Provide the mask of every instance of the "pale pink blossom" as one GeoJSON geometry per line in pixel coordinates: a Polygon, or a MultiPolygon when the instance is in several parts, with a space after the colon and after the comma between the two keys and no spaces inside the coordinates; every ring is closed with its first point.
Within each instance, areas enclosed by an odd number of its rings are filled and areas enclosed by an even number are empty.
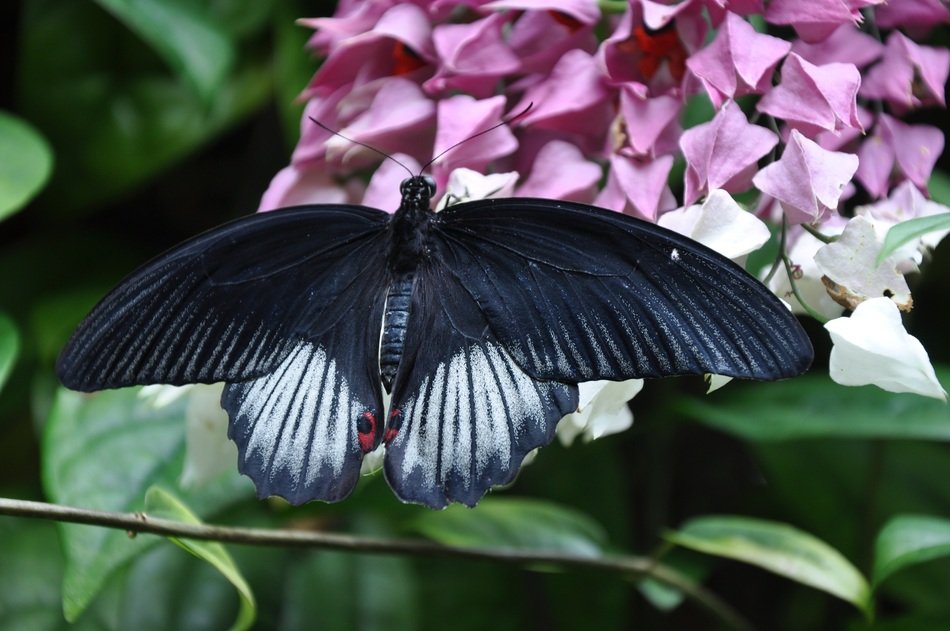
{"type": "Polygon", "coordinates": [[[929,105],[945,106],[944,89],[950,70],[950,52],[945,48],[938,48],[919,45],[895,30],[888,38],[886,48],[881,62],[871,68],[866,77],[860,93],[863,97],[884,100],[904,110],[929,105]]]}

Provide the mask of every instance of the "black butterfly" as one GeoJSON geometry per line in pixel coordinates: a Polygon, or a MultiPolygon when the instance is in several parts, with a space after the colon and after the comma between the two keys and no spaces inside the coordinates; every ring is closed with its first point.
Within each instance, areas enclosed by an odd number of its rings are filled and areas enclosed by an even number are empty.
{"type": "Polygon", "coordinates": [[[415,175],[401,183],[402,203],[395,214],[356,205],[308,205],[248,216],[206,232],[163,254],[129,276],[94,308],[65,347],[56,368],[64,385],[82,392],[141,384],[227,383],[221,402],[230,417],[229,435],[239,447],[239,469],[253,479],[261,496],[279,495],[294,503],[345,498],[356,484],[363,455],[386,443],[385,477],[400,499],[439,508],[454,500],[473,506],[491,486],[511,482],[527,452],[551,442],[558,419],[577,408],[577,382],[709,373],[769,381],[805,372],[813,357],[809,340],[792,314],[768,289],[730,260],[683,236],[624,215],[583,204],[541,199],[489,199],[456,205],[436,214],[428,208],[435,189],[430,178],[415,175]],[[389,412],[384,415],[381,383],[392,396],[389,412]]]}

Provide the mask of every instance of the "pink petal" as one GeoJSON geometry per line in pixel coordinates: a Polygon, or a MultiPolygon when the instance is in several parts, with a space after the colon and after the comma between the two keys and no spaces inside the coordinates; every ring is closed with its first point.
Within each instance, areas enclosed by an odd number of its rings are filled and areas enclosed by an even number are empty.
{"type": "Polygon", "coordinates": [[[858,157],[852,154],[827,151],[797,131],[793,129],[785,149],[779,161],[769,164],[755,175],[753,182],[760,191],[779,200],[786,212],[791,223],[811,223],[837,207],[838,201],[858,166],[858,157]]]}
{"type": "Polygon", "coordinates": [[[517,121],[518,126],[548,129],[594,137],[598,137],[606,131],[610,120],[610,99],[601,72],[592,56],[582,50],[572,50],[565,54],[558,62],[546,80],[531,87],[510,113],[520,112],[532,102],[533,107],[527,115],[517,121]]]}
{"type": "Polygon", "coordinates": [[[884,141],[888,143],[896,158],[897,164],[909,180],[922,190],[926,190],[928,181],[937,160],[943,152],[944,144],[943,133],[937,128],[925,125],[907,125],[896,119],[885,114],[881,114],[879,120],[879,132],[884,141]]]}
{"type": "Polygon", "coordinates": [[[266,212],[274,209],[307,204],[322,203],[338,204],[355,202],[358,197],[358,192],[340,185],[323,168],[310,168],[291,165],[277,172],[263,195],[257,212],[266,212]]]}
{"type": "Polygon", "coordinates": [[[520,9],[543,12],[558,12],[569,16],[583,24],[592,25],[597,23],[602,16],[596,0],[566,0],[562,1],[546,0],[496,0],[483,5],[484,8],[493,10],[506,9],[520,9]]]}
{"type": "Polygon", "coordinates": [[[858,151],[859,165],[856,174],[856,178],[865,188],[873,198],[880,198],[885,196],[888,190],[895,159],[894,153],[890,146],[877,134],[876,134],[867,138],[861,145],[858,151]]]}
{"type": "Polygon", "coordinates": [[[723,102],[736,96],[752,92],[759,93],[768,85],[775,67],[791,48],[791,44],[781,39],[757,33],[753,27],[734,13],[726,12],[725,21],[715,39],[711,44],[691,56],[687,61],[687,67],[701,80],[715,107],[720,107],[723,102]]]}
{"type": "Polygon", "coordinates": [[[867,98],[882,99],[905,108],[912,108],[924,105],[936,105],[945,106],[944,87],[950,72],[950,52],[944,48],[936,48],[918,45],[896,30],[889,36],[883,60],[869,71],[860,94],[867,98]]]}
{"type": "Polygon", "coordinates": [[[517,190],[517,196],[526,197],[539,197],[568,200],[589,203],[594,199],[597,185],[603,174],[601,167],[597,164],[586,159],[576,145],[564,141],[554,140],[545,145],[537,154],[530,174],[526,180],[517,190]],[[568,172],[571,177],[563,177],[568,172]]]}
{"type": "Polygon", "coordinates": [[[765,95],[757,104],[757,109],[762,112],[785,120],[792,126],[811,132],[816,128],[834,131],[849,127],[863,129],[858,118],[856,99],[861,80],[860,73],[853,64],[834,63],[821,66],[815,66],[792,52],[783,64],[781,83],[765,95]]]}
{"type": "Polygon", "coordinates": [[[779,140],[774,133],[762,127],[749,123],[741,109],[730,101],[717,114],[713,120],[685,131],[680,140],[680,145],[687,162],[685,181],[684,206],[690,204],[710,189],[721,188],[730,192],[738,192],[749,188],[751,175],[750,168],[754,169],[757,161],[771,150],[779,140]]]}
{"type": "Polygon", "coordinates": [[[613,154],[610,159],[611,171],[616,177],[617,182],[628,200],[634,215],[649,221],[655,221],[658,213],[675,207],[676,203],[667,184],[667,179],[674,160],[673,156],[663,156],[651,161],[643,161],[613,154]]]}
{"type": "Polygon", "coordinates": [[[673,136],[678,137],[679,126],[678,122],[682,107],[682,100],[665,94],[649,99],[642,84],[627,83],[621,86],[620,103],[620,111],[624,120],[627,138],[634,153],[638,156],[652,156],[675,152],[675,147],[663,147],[658,140],[671,131],[673,136]]]}
{"type": "Polygon", "coordinates": [[[577,28],[558,20],[555,13],[545,11],[532,11],[524,13],[514,22],[508,35],[507,43],[520,62],[517,74],[531,74],[544,75],[534,78],[527,78],[531,83],[548,75],[559,59],[569,50],[580,49],[590,53],[597,49],[597,40],[593,32],[593,27],[578,23],[581,27],[577,28]]]}
{"type": "Polygon", "coordinates": [[[505,40],[503,29],[510,19],[511,15],[500,13],[466,24],[442,24],[433,30],[432,38],[440,61],[440,66],[435,76],[423,85],[428,94],[438,94],[454,89],[460,89],[476,96],[486,97],[490,95],[498,77],[515,72],[521,63],[505,40]]]}
{"type": "Polygon", "coordinates": [[[348,165],[378,160],[378,154],[350,141],[358,141],[388,154],[403,152],[421,159],[431,155],[431,130],[431,124],[435,111],[435,104],[424,96],[420,88],[411,81],[397,77],[389,77],[372,86],[377,88],[369,106],[339,133],[348,139],[336,135],[327,141],[327,158],[348,165]]]}
{"type": "Polygon", "coordinates": [[[950,9],[945,2],[938,0],[892,0],[875,9],[875,20],[881,29],[893,29],[899,27],[915,27],[928,29],[934,26],[950,22],[950,9]]]}
{"type": "Polygon", "coordinates": [[[800,40],[793,42],[792,51],[812,63],[819,66],[832,63],[851,63],[857,67],[862,68],[877,60],[884,52],[884,45],[873,37],[855,28],[850,24],[846,24],[839,27],[826,39],[817,43],[810,43],[800,40]]]}
{"type": "Polygon", "coordinates": [[[872,4],[874,2],[851,3],[841,0],[771,0],[767,5],[765,16],[766,21],[775,24],[792,26],[803,40],[814,43],[825,39],[842,24],[857,24],[861,17],[856,5],[872,4]]]}
{"type": "Polygon", "coordinates": [[[518,147],[518,143],[508,126],[502,126],[470,140],[466,140],[475,134],[499,123],[502,119],[506,99],[501,95],[479,101],[468,95],[456,95],[438,103],[437,126],[434,155],[438,156],[457,143],[464,142],[435,161],[433,170],[438,183],[443,184],[449,173],[459,167],[466,167],[476,171],[483,171],[490,162],[514,152],[518,147]]]}

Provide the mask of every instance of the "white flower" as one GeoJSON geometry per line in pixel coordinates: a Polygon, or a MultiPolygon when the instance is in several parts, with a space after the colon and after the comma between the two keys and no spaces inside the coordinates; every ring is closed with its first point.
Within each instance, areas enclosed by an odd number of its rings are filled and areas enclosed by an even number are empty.
{"type": "Polygon", "coordinates": [[[227,436],[228,418],[220,403],[223,384],[198,384],[192,386],[188,392],[189,397],[185,414],[186,452],[180,484],[185,488],[193,488],[206,483],[225,471],[233,470],[238,458],[237,447],[227,436]]]}
{"type": "Polygon", "coordinates": [[[855,386],[872,384],[890,392],[910,392],[947,401],[947,394],[938,381],[926,351],[920,342],[905,331],[897,305],[890,298],[881,297],[867,300],[858,305],[850,317],[838,318],[825,324],[834,344],[830,357],[830,376],[838,384],[855,386]]]}
{"type": "Polygon", "coordinates": [[[815,262],[830,282],[825,281],[829,292],[838,303],[853,309],[866,300],[886,296],[903,310],[909,310],[912,306],[910,290],[898,267],[895,255],[890,256],[879,265],[874,264],[883,244],[871,219],[857,215],[849,221],[839,239],[822,247],[815,255],[815,262]]]}
{"type": "Polygon", "coordinates": [[[570,445],[581,433],[587,441],[625,430],[632,425],[633,416],[627,404],[642,388],[644,381],[639,378],[620,382],[610,381],[583,382],[579,384],[579,403],[577,411],[562,418],[557,427],[557,434],[563,445],[570,445]]]}
{"type": "Polygon", "coordinates": [[[770,234],[767,225],[751,213],[745,210],[724,190],[714,189],[707,197],[702,205],[694,205],[677,209],[663,214],[657,221],[659,225],[689,237],[731,259],[735,260],[762,247],[769,240],[770,234]]]}
{"type": "Polygon", "coordinates": [[[448,206],[464,202],[496,197],[503,198],[512,196],[519,176],[518,172],[512,172],[484,175],[473,170],[465,168],[457,168],[450,174],[444,195],[435,209],[439,212],[448,206]]]}

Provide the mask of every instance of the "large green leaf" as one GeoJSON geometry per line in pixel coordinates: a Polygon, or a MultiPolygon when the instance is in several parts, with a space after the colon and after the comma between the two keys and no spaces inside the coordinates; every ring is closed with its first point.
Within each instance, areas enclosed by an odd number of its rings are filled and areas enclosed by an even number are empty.
{"type": "MultiPolygon", "coordinates": [[[[263,104],[271,90],[271,74],[266,57],[252,47],[221,80],[213,79],[214,68],[202,82],[216,87],[205,101],[191,85],[170,72],[151,48],[93,3],[68,0],[29,0],[24,6],[17,73],[19,106],[41,127],[56,151],[58,167],[43,200],[58,211],[88,206],[122,193],[177,161],[263,104]]],[[[114,5],[140,6],[149,3],[114,0],[114,5]]]]}
{"type": "Polygon", "coordinates": [[[63,618],[58,606],[60,599],[58,584],[62,575],[62,560],[55,526],[51,523],[40,523],[4,517],[0,519],[0,610],[0,631],[19,631],[26,629],[37,631],[65,629],[69,627],[63,618]]]}
{"type": "Polygon", "coordinates": [[[876,541],[873,577],[875,586],[901,569],[938,558],[950,556],[950,520],[931,516],[915,515],[901,515],[891,519],[880,532],[876,541]]]}
{"type": "Polygon", "coordinates": [[[738,560],[755,565],[779,575],[826,592],[852,603],[870,617],[872,610],[870,589],[863,575],[838,551],[810,534],[783,523],[735,516],[709,516],[690,520],[679,531],[667,533],[666,538],[673,543],[709,554],[738,560]]]}
{"type": "Polygon", "coordinates": [[[15,362],[19,351],[19,336],[15,325],[11,319],[0,311],[0,391],[6,381],[15,362]]]}
{"type": "MultiPolygon", "coordinates": [[[[132,388],[85,395],[61,390],[45,427],[43,451],[43,470],[46,493],[53,502],[95,509],[128,512],[144,510],[145,490],[156,484],[175,489],[189,504],[200,507],[202,515],[207,516],[237,498],[250,496],[251,482],[232,471],[204,487],[190,491],[181,490],[178,485],[185,449],[184,413],[186,397],[160,407],[139,395],[139,389],[132,388]]],[[[158,539],[151,537],[130,537],[120,531],[64,523],[61,527],[67,563],[63,589],[64,612],[72,621],[85,609],[111,575],[129,560],[157,543],[158,539]]]]}
{"type": "MultiPolygon", "coordinates": [[[[889,393],[872,386],[846,387],[835,384],[825,375],[809,375],[784,382],[756,384],[738,384],[702,398],[684,397],[673,403],[675,409],[696,420],[746,439],[756,441],[782,441],[806,438],[902,438],[950,441],[950,411],[944,403],[915,395],[889,393]]],[[[942,383],[950,383],[950,369],[944,366],[936,366],[938,378],[942,383]]]]}
{"type": "Polygon", "coordinates": [[[453,506],[442,512],[427,512],[412,522],[412,528],[426,536],[443,544],[461,546],[489,546],[496,548],[540,550],[595,557],[600,555],[606,543],[606,536],[600,525],[583,513],[552,503],[535,500],[504,498],[484,498],[475,511],[461,506],[453,506]]]}
{"type": "Polygon", "coordinates": [[[53,162],[52,151],[42,136],[26,122],[0,110],[0,220],[22,208],[43,186],[49,177],[53,162]]]}
{"type": "Polygon", "coordinates": [[[234,43],[228,39],[227,34],[212,18],[208,13],[199,10],[200,4],[175,0],[96,0],[98,4],[115,16],[144,40],[181,76],[185,78],[205,102],[210,101],[225,79],[235,57],[234,43]]]}
{"type": "MultiPolygon", "coordinates": [[[[217,542],[193,540],[170,537],[172,541],[196,557],[208,563],[221,573],[236,589],[240,598],[240,608],[237,619],[231,628],[237,631],[243,631],[253,626],[257,613],[255,600],[250,588],[231,557],[222,544],[217,542]]],[[[154,485],[146,493],[145,503],[147,514],[191,524],[200,524],[201,520],[179,499],[167,490],[154,485]]]]}

